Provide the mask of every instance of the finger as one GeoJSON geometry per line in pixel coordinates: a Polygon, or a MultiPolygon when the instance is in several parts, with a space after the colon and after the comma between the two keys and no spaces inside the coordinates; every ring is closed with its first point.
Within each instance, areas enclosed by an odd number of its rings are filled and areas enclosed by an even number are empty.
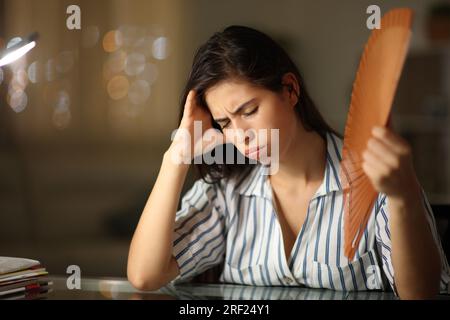
{"type": "Polygon", "coordinates": [[[376,157],[379,162],[385,163],[392,167],[398,167],[399,164],[398,155],[393,149],[378,138],[371,138],[368,143],[367,150],[365,150],[370,152],[376,157]]]}
{"type": "Polygon", "coordinates": [[[375,169],[381,174],[386,174],[389,170],[389,165],[378,158],[376,154],[375,154],[369,150],[368,150],[363,153],[364,164],[365,163],[369,165],[375,169]]]}
{"type": "Polygon", "coordinates": [[[364,162],[362,166],[363,170],[365,173],[369,178],[376,190],[377,188],[378,190],[380,180],[380,176],[378,171],[377,168],[374,167],[366,162],[364,162]]]}
{"type": "Polygon", "coordinates": [[[374,127],[372,131],[373,136],[381,140],[398,154],[404,154],[408,152],[409,152],[409,144],[401,137],[393,132],[393,131],[383,127],[374,127]]]}
{"type": "Polygon", "coordinates": [[[198,156],[202,154],[207,153],[216,147],[216,146],[224,143],[224,138],[222,134],[219,130],[211,128],[206,131],[202,137],[202,138],[197,141],[196,142],[194,146],[194,156],[198,156]]]}
{"type": "Polygon", "coordinates": [[[190,116],[193,114],[195,102],[195,98],[196,94],[194,90],[190,90],[188,95],[186,99],[186,101],[184,111],[184,115],[186,116],[190,116]]]}
{"type": "Polygon", "coordinates": [[[205,134],[202,140],[203,140],[203,153],[209,152],[210,151],[215,148],[215,147],[224,143],[224,139],[223,135],[219,130],[211,128],[211,129],[206,130],[208,134],[205,133],[205,134]]]}

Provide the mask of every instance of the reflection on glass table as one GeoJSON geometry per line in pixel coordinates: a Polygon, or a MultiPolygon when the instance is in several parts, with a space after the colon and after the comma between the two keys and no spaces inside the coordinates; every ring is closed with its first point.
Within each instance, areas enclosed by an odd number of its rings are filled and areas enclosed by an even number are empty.
{"type": "MultiPolygon", "coordinates": [[[[137,290],[124,278],[82,278],[80,289],[68,289],[67,282],[67,277],[61,276],[59,277],[50,277],[53,282],[51,290],[43,295],[31,297],[28,299],[71,300],[398,300],[392,292],[371,291],[355,292],[347,292],[308,288],[304,287],[261,287],[227,284],[214,284],[188,283],[170,284],[158,290],[145,292],[137,290]]],[[[439,295],[437,299],[450,300],[450,296],[439,295]]]]}
{"type": "Polygon", "coordinates": [[[43,296],[44,299],[114,299],[173,300],[183,299],[190,300],[207,300],[211,299],[220,300],[387,300],[396,299],[392,293],[375,291],[365,292],[346,292],[298,287],[261,287],[227,284],[214,284],[188,283],[170,284],[158,290],[146,292],[136,290],[126,279],[103,279],[99,278],[81,279],[81,290],[74,289],[70,291],[67,286],[67,277],[52,277],[53,282],[53,286],[52,290],[43,296]]]}

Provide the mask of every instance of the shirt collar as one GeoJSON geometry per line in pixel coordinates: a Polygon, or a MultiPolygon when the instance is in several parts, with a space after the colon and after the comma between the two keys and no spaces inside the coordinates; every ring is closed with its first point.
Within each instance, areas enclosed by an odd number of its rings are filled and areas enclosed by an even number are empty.
{"type": "MultiPolygon", "coordinates": [[[[338,191],[342,190],[342,186],[339,175],[340,173],[340,165],[343,142],[341,138],[332,133],[326,133],[327,142],[326,163],[324,177],[322,182],[312,199],[325,195],[334,191],[338,191]]],[[[261,164],[257,164],[242,180],[237,182],[235,191],[241,195],[246,196],[256,196],[268,199],[272,199],[272,190],[268,178],[269,167],[265,166],[261,164]]]]}

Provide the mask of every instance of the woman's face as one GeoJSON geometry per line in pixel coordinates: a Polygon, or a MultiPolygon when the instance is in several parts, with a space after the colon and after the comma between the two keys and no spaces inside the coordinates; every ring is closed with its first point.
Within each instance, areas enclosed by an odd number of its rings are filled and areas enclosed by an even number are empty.
{"type": "MultiPolygon", "coordinates": [[[[213,118],[223,130],[224,138],[227,143],[233,143],[242,154],[251,159],[261,160],[261,155],[273,156],[273,150],[279,151],[278,160],[282,158],[296,136],[298,123],[294,108],[298,100],[294,92],[288,90],[288,86],[283,87],[283,91],[279,93],[274,92],[243,80],[231,79],[219,83],[205,92],[205,99],[213,118]],[[279,139],[274,139],[273,129],[278,129],[279,139]],[[278,148],[273,145],[278,143],[278,148]]],[[[287,85],[291,84],[288,79],[287,85]]],[[[292,87],[296,88],[295,82],[292,87]]]]}

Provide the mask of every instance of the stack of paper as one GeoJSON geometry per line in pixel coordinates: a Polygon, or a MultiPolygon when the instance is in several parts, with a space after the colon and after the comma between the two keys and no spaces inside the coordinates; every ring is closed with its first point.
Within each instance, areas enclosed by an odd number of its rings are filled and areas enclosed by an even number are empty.
{"type": "Polygon", "coordinates": [[[49,289],[52,283],[48,278],[48,273],[39,261],[24,258],[0,257],[0,299],[10,299],[31,298],[38,297],[45,293],[49,292],[49,289]]]}

